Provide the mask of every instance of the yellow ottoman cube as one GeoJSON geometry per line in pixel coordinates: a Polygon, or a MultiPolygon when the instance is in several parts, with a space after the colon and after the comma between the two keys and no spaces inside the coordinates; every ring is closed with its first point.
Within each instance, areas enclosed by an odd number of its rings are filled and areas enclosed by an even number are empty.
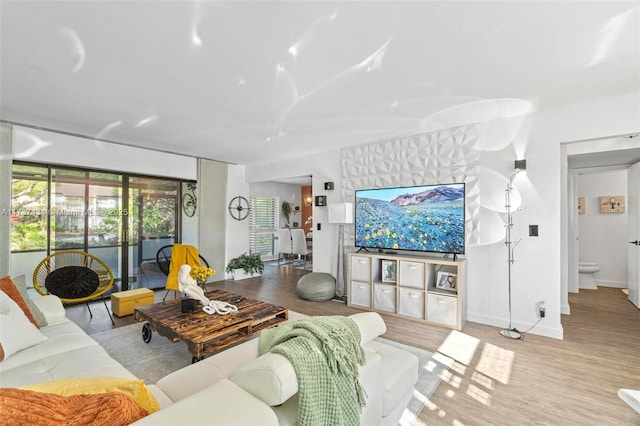
{"type": "Polygon", "coordinates": [[[154,292],[146,287],[113,293],[111,295],[111,304],[113,313],[117,316],[121,317],[133,314],[135,307],[140,306],[149,305],[154,303],[154,292]]]}

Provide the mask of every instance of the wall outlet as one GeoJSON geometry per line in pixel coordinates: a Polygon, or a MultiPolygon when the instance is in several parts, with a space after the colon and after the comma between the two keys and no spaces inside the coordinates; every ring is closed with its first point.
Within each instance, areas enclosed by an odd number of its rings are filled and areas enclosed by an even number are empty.
{"type": "Polygon", "coordinates": [[[540,301],[536,303],[536,313],[538,318],[544,318],[546,315],[546,306],[544,301],[540,301]]]}

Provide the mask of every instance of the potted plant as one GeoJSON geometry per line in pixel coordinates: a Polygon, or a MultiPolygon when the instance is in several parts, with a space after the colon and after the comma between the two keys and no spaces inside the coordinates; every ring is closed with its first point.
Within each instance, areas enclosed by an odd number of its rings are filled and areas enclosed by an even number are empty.
{"type": "Polygon", "coordinates": [[[290,216],[292,211],[292,207],[290,203],[287,201],[283,201],[281,205],[282,212],[285,217],[286,221],[286,225],[288,228],[290,221],[290,216]]]}
{"type": "Polygon", "coordinates": [[[264,269],[264,264],[259,254],[244,253],[244,254],[230,260],[226,267],[226,272],[230,273],[235,280],[261,275],[264,269]]]}

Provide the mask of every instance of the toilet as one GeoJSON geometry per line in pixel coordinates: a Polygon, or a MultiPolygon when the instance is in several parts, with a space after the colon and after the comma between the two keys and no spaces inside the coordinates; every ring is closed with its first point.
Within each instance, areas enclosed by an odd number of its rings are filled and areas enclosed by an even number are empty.
{"type": "Polygon", "coordinates": [[[588,262],[584,262],[580,261],[579,264],[579,289],[596,289],[598,288],[595,281],[594,274],[600,270],[600,266],[596,263],[588,262]]]}

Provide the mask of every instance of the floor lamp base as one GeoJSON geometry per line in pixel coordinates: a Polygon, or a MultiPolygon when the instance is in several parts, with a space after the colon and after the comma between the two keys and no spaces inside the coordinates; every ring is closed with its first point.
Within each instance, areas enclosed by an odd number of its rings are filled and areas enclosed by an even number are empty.
{"type": "Polygon", "coordinates": [[[520,333],[517,329],[514,328],[510,329],[506,329],[499,331],[502,336],[516,340],[519,340],[523,338],[521,333],[520,333]]]}

